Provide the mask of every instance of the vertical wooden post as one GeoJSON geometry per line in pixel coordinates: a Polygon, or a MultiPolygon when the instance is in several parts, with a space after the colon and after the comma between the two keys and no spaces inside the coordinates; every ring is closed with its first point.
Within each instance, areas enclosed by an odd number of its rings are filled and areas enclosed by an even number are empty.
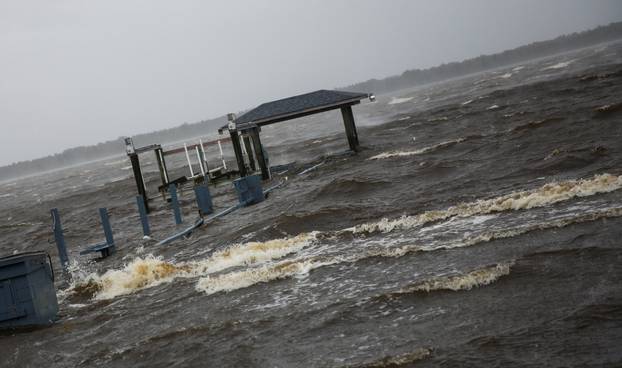
{"type": "Polygon", "coordinates": [[[261,171],[263,181],[264,180],[269,180],[270,176],[269,168],[267,162],[263,149],[259,135],[259,127],[254,127],[249,130],[249,134],[251,135],[257,162],[261,171]]]}
{"type": "Polygon", "coordinates": [[[60,263],[64,273],[68,275],[69,258],[68,258],[66,246],[60,217],[59,212],[57,208],[51,209],[51,213],[53,224],[52,226],[54,234],[55,242],[57,246],[60,263]]]}
{"type": "Polygon", "coordinates": [[[245,165],[242,151],[240,143],[238,131],[236,130],[229,130],[230,136],[231,136],[231,140],[236,158],[239,172],[241,177],[245,177],[247,174],[245,165]]]}
{"type": "Polygon", "coordinates": [[[145,203],[146,209],[148,213],[150,211],[148,203],[148,198],[143,177],[140,165],[139,158],[137,153],[133,153],[128,155],[130,159],[137,188],[138,194],[142,196],[145,203]]]}
{"type": "Polygon", "coordinates": [[[242,135],[245,148],[249,160],[249,164],[252,171],[255,171],[256,169],[255,161],[253,157],[253,150],[251,144],[250,138],[248,134],[244,134],[242,135]]]}
{"type": "Polygon", "coordinates": [[[346,106],[341,108],[341,111],[345,128],[346,134],[348,141],[350,149],[355,152],[359,150],[359,144],[358,137],[354,120],[354,118],[351,106],[346,106]]]}

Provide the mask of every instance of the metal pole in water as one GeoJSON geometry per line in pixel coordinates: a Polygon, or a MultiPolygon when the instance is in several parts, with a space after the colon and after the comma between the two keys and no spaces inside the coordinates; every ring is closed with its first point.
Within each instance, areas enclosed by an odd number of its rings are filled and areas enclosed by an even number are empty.
{"type": "Polygon", "coordinates": [[[205,166],[205,172],[209,173],[209,169],[207,157],[206,156],[205,147],[201,139],[199,139],[199,141],[201,149],[203,161],[203,163],[205,166]]]}
{"type": "Polygon", "coordinates": [[[192,166],[189,155],[187,145],[188,144],[184,143],[184,147],[185,153],[187,159],[188,167],[189,165],[190,174],[191,178],[194,177],[194,174],[192,166]]]}
{"type": "Polygon", "coordinates": [[[64,238],[63,231],[58,209],[56,208],[51,209],[51,214],[53,223],[52,226],[54,234],[55,241],[58,251],[60,262],[64,272],[68,271],[69,262],[69,258],[67,254],[66,244],[64,238]]]}
{"type": "Polygon", "coordinates": [[[182,223],[182,217],[177,194],[177,189],[175,185],[176,184],[170,184],[169,187],[169,193],[171,197],[171,204],[173,208],[175,220],[176,224],[178,225],[182,223]]]}
{"type": "Polygon", "coordinates": [[[144,201],[142,197],[140,196],[136,196],[136,200],[139,212],[141,222],[144,236],[149,236],[151,235],[148,216],[146,210],[144,201]]]}
{"type": "Polygon", "coordinates": [[[199,164],[201,173],[204,178],[205,176],[205,172],[200,153],[198,145],[197,147],[196,145],[195,150],[198,160],[199,164]]]}
{"type": "Polygon", "coordinates": [[[222,161],[223,167],[226,171],[227,170],[226,163],[224,157],[223,151],[220,140],[217,140],[218,144],[220,153],[220,157],[222,161]]]}
{"type": "Polygon", "coordinates": [[[113,235],[109,220],[108,212],[106,208],[99,208],[99,212],[103,229],[104,231],[105,238],[108,245],[113,245],[114,243],[113,235]]]}

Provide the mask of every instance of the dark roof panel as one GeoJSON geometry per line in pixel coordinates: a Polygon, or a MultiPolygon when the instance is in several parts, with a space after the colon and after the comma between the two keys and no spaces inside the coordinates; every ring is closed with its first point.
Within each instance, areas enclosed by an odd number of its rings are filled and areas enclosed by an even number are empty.
{"type": "Polygon", "coordinates": [[[265,103],[237,118],[235,122],[241,124],[251,122],[259,123],[269,121],[281,117],[298,114],[304,112],[324,109],[328,107],[335,106],[361,100],[367,98],[369,94],[328,90],[318,90],[318,91],[291,97],[271,102],[265,103]]]}

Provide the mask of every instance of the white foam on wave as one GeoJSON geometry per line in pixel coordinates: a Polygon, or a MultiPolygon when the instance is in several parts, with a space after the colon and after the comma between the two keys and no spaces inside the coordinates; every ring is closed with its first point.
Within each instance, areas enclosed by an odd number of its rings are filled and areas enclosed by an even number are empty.
{"type": "MultiPolygon", "coordinates": [[[[397,258],[415,252],[422,252],[467,247],[491,241],[496,239],[511,238],[533,231],[564,227],[574,223],[586,222],[602,218],[622,216],[622,208],[613,208],[541,223],[530,224],[516,228],[498,230],[465,238],[458,241],[445,243],[441,245],[432,246],[409,244],[399,247],[393,247],[379,248],[331,257],[309,257],[263,265],[259,267],[213,276],[204,277],[199,280],[196,286],[197,291],[205,292],[209,295],[221,292],[229,292],[262,283],[293,277],[304,277],[312,271],[321,267],[345,263],[353,263],[368,258],[376,257],[397,258]]],[[[417,283],[407,291],[458,290],[467,290],[494,282],[503,276],[509,274],[512,262],[487,267],[470,272],[464,275],[443,276],[417,283]]]]}
{"type": "Polygon", "coordinates": [[[82,270],[74,276],[74,283],[69,287],[68,293],[84,290],[95,292],[94,298],[99,300],[113,298],[117,296],[131,293],[138,290],[170,282],[176,278],[186,278],[202,276],[225,270],[232,267],[254,265],[283,257],[289,254],[297,252],[309,245],[315,240],[317,232],[300,234],[296,237],[270,240],[265,242],[252,242],[234,245],[215,253],[203,260],[177,263],[166,261],[161,258],[150,255],[143,257],[136,257],[120,269],[110,270],[100,275],[93,273],[85,274],[82,270]]]}
{"type": "MultiPolygon", "coordinates": [[[[522,224],[514,228],[499,229],[472,235],[467,233],[464,238],[449,242],[422,244],[414,242],[401,246],[391,242],[373,247],[367,247],[364,251],[333,255],[325,254],[321,247],[307,248],[318,239],[319,232],[304,233],[292,238],[275,239],[263,242],[251,242],[233,245],[202,260],[187,262],[169,262],[154,256],[137,257],[120,269],[108,271],[101,275],[94,274],[78,275],[69,292],[92,291],[95,299],[108,299],[182,278],[199,277],[195,289],[208,294],[232,291],[258,284],[291,277],[304,277],[311,271],[320,267],[342,263],[351,263],[368,257],[400,257],[413,252],[466,247],[496,239],[513,237],[535,230],[566,226],[570,224],[605,217],[622,216],[622,208],[613,208],[574,215],[547,221],[522,224]],[[284,260],[279,260],[292,253],[297,256],[284,260]],[[235,267],[247,267],[240,270],[235,267]],[[302,252],[306,248],[310,251],[302,252]]],[[[385,232],[417,226],[430,221],[442,220],[455,216],[485,215],[494,212],[540,207],[577,197],[584,197],[616,190],[622,188],[622,176],[603,174],[589,179],[575,180],[547,184],[536,189],[511,193],[494,198],[459,204],[445,209],[392,220],[384,219],[378,222],[360,225],[342,230],[355,233],[385,232]]],[[[486,269],[480,272],[472,272],[461,278],[440,278],[431,283],[420,285],[421,290],[431,290],[440,288],[460,290],[495,281],[507,270],[498,264],[499,268],[486,269]]],[[[489,220],[490,216],[480,216],[474,220],[481,223],[489,220]]]]}
{"type": "Polygon", "coordinates": [[[543,71],[549,70],[553,70],[562,69],[568,67],[572,62],[573,64],[574,60],[568,60],[570,61],[562,62],[558,63],[544,68],[543,71]]]}
{"type": "Polygon", "coordinates": [[[227,292],[230,291],[248,287],[259,283],[266,282],[294,276],[308,274],[310,270],[330,264],[325,262],[316,262],[309,260],[294,262],[288,261],[279,263],[272,265],[268,265],[258,268],[254,268],[222,275],[214,277],[208,276],[201,278],[195,288],[208,294],[212,294],[223,291],[227,292]]]}
{"type": "Polygon", "coordinates": [[[502,75],[498,78],[504,79],[508,79],[511,78],[513,74],[511,73],[506,73],[502,75]]]}
{"type": "Polygon", "coordinates": [[[408,97],[400,98],[392,97],[391,101],[387,103],[390,105],[400,104],[411,101],[415,97],[408,97]]]}
{"type": "Polygon", "coordinates": [[[518,66],[514,68],[513,67],[512,72],[518,72],[524,69],[526,67],[524,66],[518,66]]]}
{"type": "Polygon", "coordinates": [[[408,156],[417,155],[425,153],[441,148],[457,143],[463,142],[466,139],[462,138],[458,138],[458,139],[447,141],[442,142],[435,145],[422,148],[417,150],[409,151],[398,151],[384,152],[374,156],[367,159],[369,160],[375,160],[391,158],[408,156]]]}
{"type": "Polygon", "coordinates": [[[466,101],[461,103],[462,106],[465,106],[470,104],[475,100],[468,100],[466,101]]]}
{"type": "Polygon", "coordinates": [[[122,164],[127,162],[128,160],[124,158],[125,159],[122,159],[114,161],[109,161],[104,163],[104,166],[112,166],[122,164]]]}
{"type": "Polygon", "coordinates": [[[487,108],[486,110],[495,110],[500,108],[499,106],[495,104],[496,105],[493,105],[487,108]]]}
{"type": "Polygon", "coordinates": [[[376,222],[358,225],[347,230],[356,233],[381,232],[388,232],[398,228],[412,228],[429,222],[446,219],[453,216],[470,216],[510,210],[519,210],[545,206],[577,197],[584,197],[596,194],[614,191],[622,188],[622,176],[615,176],[608,174],[597,175],[590,179],[572,180],[556,183],[550,183],[536,189],[511,193],[494,198],[459,204],[443,210],[428,211],[418,215],[410,216],[403,216],[397,219],[390,219],[384,218],[376,222]]]}
{"type": "Polygon", "coordinates": [[[510,261],[509,263],[503,263],[474,270],[462,275],[455,275],[435,277],[431,279],[422,281],[401,290],[397,293],[407,293],[419,291],[432,292],[430,291],[447,290],[456,291],[467,290],[491,284],[503,276],[509,275],[512,264],[510,261]]]}

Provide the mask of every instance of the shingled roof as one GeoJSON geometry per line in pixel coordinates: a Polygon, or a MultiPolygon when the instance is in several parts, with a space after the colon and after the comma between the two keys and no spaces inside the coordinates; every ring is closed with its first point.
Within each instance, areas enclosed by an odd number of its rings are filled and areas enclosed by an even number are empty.
{"type": "Polygon", "coordinates": [[[310,114],[337,108],[344,105],[350,105],[358,103],[363,99],[367,98],[369,94],[329,90],[320,90],[313,92],[266,103],[265,103],[237,118],[235,123],[242,124],[252,122],[258,125],[265,125],[310,114]]]}

